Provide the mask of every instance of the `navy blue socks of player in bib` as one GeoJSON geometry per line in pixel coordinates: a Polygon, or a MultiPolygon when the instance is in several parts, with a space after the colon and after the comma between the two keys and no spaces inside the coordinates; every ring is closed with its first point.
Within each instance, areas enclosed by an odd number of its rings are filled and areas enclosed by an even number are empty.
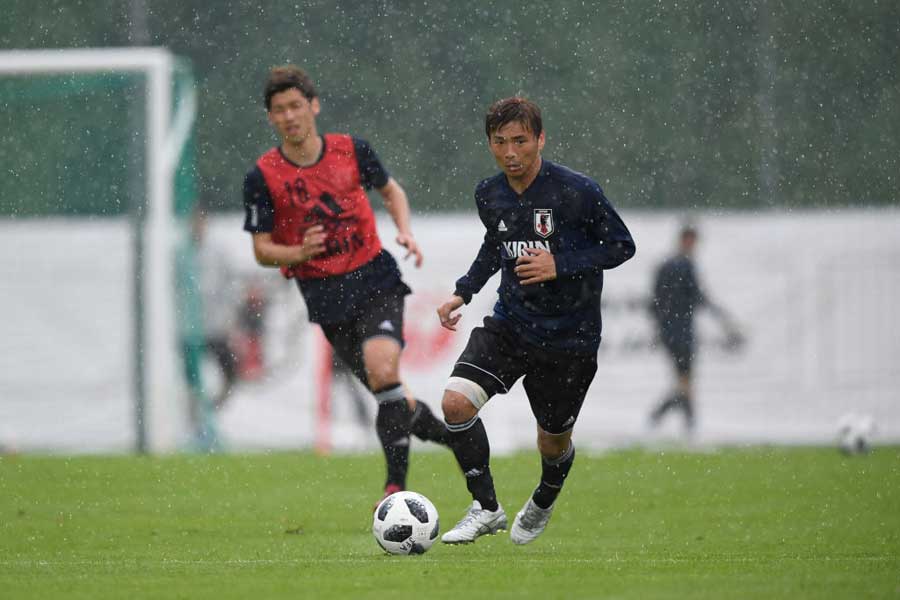
{"type": "Polygon", "coordinates": [[[430,441],[444,445],[449,445],[449,433],[443,421],[437,419],[428,406],[423,401],[416,399],[416,406],[411,418],[410,425],[411,433],[417,437],[425,441],[430,441]]]}
{"type": "Polygon", "coordinates": [[[498,504],[489,465],[490,453],[489,441],[483,423],[477,415],[465,423],[455,424],[447,424],[450,440],[450,446],[453,451],[466,479],[467,486],[474,500],[477,500],[484,509],[495,512],[498,508],[498,504]]]}
{"type": "Polygon", "coordinates": [[[375,421],[376,431],[383,449],[387,464],[387,478],[386,485],[397,485],[405,489],[406,479],[409,462],[409,442],[411,414],[401,385],[397,384],[388,388],[373,392],[378,404],[378,409],[375,421]]]}
{"type": "Polygon", "coordinates": [[[553,460],[542,458],[542,469],[541,482],[534,492],[532,498],[540,508],[549,508],[555,501],[559,494],[574,461],[575,455],[574,445],[571,441],[568,450],[561,456],[553,460]]]}

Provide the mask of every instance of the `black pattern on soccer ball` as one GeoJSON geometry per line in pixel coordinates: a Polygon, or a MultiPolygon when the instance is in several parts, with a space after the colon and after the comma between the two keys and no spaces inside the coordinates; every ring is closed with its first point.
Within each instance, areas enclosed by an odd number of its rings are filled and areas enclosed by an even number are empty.
{"type": "Polygon", "coordinates": [[[429,540],[433,540],[438,536],[439,532],[439,521],[440,520],[436,519],[432,530],[429,535],[429,540]]]}
{"type": "Polygon", "coordinates": [[[384,521],[394,502],[394,497],[387,497],[381,504],[378,510],[377,517],[380,521],[384,521]]]}
{"type": "Polygon", "coordinates": [[[423,554],[427,551],[421,544],[414,543],[411,548],[409,554],[412,555],[418,555],[423,554]]]}
{"type": "Polygon", "coordinates": [[[428,517],[427,510],[423,504],[417,500],[412,498],[406,498],[405,502],[410,512],[420,523],[428,523],[428,517]]]}
{"type": "Polygon", "coordinates": [[[383,536],[386,541],[398,542],[402,542],[409,538],[412,534],[412,525],[393,525],[386,531],[383,536]]]}

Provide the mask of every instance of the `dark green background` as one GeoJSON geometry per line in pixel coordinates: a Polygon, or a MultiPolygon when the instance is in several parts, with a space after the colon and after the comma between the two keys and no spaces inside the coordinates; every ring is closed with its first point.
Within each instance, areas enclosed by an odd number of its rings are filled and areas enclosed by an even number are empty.
{"type": "MultiPolygon", "coordinates": [[[[7,48],[91,47],[142,44],[167,46],[192,62],[200,93],[197,139],[197,186],[216,209],[239,209],[243,175],[258,155],[276,141],[266,122],[259,93],[269,66],[292,61],[310,70],[319,88],[324,109],[319,120],[321,130],[351,132],[371,142],[392,174],[405,185],[418,211],[469,208],[474,183],[495,171],[483,139],[483,111],[495,98],[522,93],[542,105],[548,138],[545,155],[596,177],[618,207],[744,209],[897,204],[900,140],[900,2],[803,2],[759,1],[736,4],[710,0],[685,3],[632,1],[594,3],[568,0],[524,5],[502,2],[363,2],[343,0],[213,3],[184,0],[102,2],[6,0],[0,26],[0,45],[7,48]],[[145,25],[132,16],[144,6],[145,25]]],[[[47,198],[47,187],[34,179],[53,176],[54,169],[35,169],[35,161],[47,148],[37,134],[48,122],[4,93],[0,97],[2,210],[6,214],[95,212],[102,201],[81,195],[74,199],[47,198]]],[[[128,160],[115,151],[87,158],[97,174],[128,160]]],[[[118,103],[107,99],[109,128],[133,128],[118,103]]],[[[75,123],[93,117],[75,104],[65,117],[75,123]]],[[[79,144],[77,139],[52,137],[63,143],[79,144]]],[[[128,131],[111,136],[132,139],[128,131]]]]}

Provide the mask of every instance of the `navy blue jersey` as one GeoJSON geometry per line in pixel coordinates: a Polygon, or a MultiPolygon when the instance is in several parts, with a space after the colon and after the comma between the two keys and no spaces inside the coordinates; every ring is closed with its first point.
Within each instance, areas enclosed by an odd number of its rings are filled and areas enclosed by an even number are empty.
{"type": "Polygon", "coordinates": [[[544,159],[538,176],[520,196],[512,189],[503,173],[483,181],[476,187],[475,198],[480,218],[486,229],[483,243],[468,273],[457,281],[455,293],[468,303],[472,295],[481,290],[491,276],[500,269],[499,299],[494,308],[495,317],[506,320],[526,342],[549,349],[583,354],[596,352],[600,343],[601,329],[600,300],[603,283],[603,270],[617,267],[635,254],[635,244],[629,231],[596,182],[586,176],[544,159]],[[555,256],[557,280],[522,286],[514,270],[517,258],[524,255],[525,248],[543,248],[555,256]]]}
{"type": "Polygon", "coordinates": [[[678,254],[668,259],[658,268],[654,283],[653,312],[659,328],[660,334],[664,341],[689,346],[693,344],[693,326],[695,309],[708,303],[696,276],[693,261],[689,256],[678,254]]]}

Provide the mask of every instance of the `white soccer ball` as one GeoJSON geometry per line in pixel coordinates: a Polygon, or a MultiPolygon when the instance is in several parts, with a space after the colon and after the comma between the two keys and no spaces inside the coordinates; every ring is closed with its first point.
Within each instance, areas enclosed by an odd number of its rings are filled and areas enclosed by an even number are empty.
{"type": "Polygon", "coordinates": [[[375,510],[372,529],[374,537],[383,550],[391,554],[422,554],[430,548],[437,537],[439,532],[438,513],[431,501],[421,494],[409,491],[402,491],[393,494],[384,499],[375,510]]]}
{"type": "Polygon", "coordinates": [[[871,439],[875,431],[875,423],[873,417],[870,415],[852,413],[842,416],[839,422],[839,437],[838,442],[840,450],[846,454],[863,454],[869,452],[871,445],[871,439]]]}

